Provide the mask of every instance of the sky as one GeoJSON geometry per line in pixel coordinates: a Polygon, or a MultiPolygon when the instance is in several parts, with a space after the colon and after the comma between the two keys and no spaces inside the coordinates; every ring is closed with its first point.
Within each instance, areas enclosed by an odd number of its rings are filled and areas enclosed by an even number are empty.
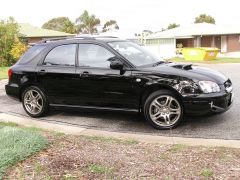
{"type": "Polygon", "coordinates": [[[162,0],[66,0],[42,0],[38,1],[30,0],[2,0],[0,7],[0,19],[5,19],[10,16],[12,16],[20,23],[29,23],[35,26],[41,27],[43,23],[54,17],[64,16],[68,17],[73,21],[82,14],[83,11],[86,10],[100,18],[102,25],[108,20],[113,19],[117,21],[121,30],[132,32],[140,32],[143,30],[148,29],[154,31],[158,31],[166,27],[171,23],[176,23],[182,25],[187,25],[194,22],[194,18],[200,14],[205,13],[210,15],[215,18],[216,24],[230,26],[240,26],[240,0],[162,0]]]}

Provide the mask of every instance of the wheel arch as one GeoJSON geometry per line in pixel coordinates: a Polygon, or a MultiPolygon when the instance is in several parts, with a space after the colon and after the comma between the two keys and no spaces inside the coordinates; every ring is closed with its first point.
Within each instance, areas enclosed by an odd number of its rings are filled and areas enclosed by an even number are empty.
{"type": "Polygon", "coordinates": [[[175,94],[176,96],[180,101],[183,107],[183,111],[184,110],[184,106],[183,99],[182,95],[175,89],[173,87],[163,84],[153,84],[148,86],[147,86],[142,93],[140,99],[139,109],[142,111],[142,107],[143,108],[146,101],[149,95],[156,91],[161,90],[168,90],[175,94]]]}
{"type": "Polygon", "coordinates": [[[22,94],[27,88],[31,86],[35,86],[39,88],[40,89],[45,93],[44,89],[41,85],[37,83],[32,82],[30,83],[26,83],[21,86],[19,93],[19,100],[22,101],[22,94]]]}

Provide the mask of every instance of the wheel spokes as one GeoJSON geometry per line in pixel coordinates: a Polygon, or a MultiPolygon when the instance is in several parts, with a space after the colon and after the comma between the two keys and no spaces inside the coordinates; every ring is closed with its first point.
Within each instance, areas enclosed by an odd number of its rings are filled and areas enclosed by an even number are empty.
{"type": "Polygon", "coordinates": [[[34,90],[29,90],[25,95],[24,99],[24,103],[26,108],[28,112],[32,114],[36,114],[40,113],[43,107],[43,101],[42,97],[40,93],[34,90]]]}
{"type": "Polygon", "coordinates": [[[150,114],[151,119],[157,124],[158,124],[161,126],[170,126],[174,124],[180,118],[181,114],[181,107],[179,103],[174,97],[167,95],[162,95],[153,100],[150,106],[149,112],[150,114]]]}

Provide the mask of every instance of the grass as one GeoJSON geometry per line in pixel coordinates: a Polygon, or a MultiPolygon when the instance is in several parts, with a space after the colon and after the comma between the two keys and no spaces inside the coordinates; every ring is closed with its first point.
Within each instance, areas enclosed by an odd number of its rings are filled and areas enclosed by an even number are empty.
{"type": "Polygon", "coordinates": [[[9,67],[0,67],[0,80],[3,79],[7,79],[8,77],[8,71],[9,67]]]}
{"type": "Polygon", "coordinates": [[[180,152],[187,148],[187,146],[182,144],[176,144],[172,146],[169,150],[170,152],[175,153],[180,152]]]}
{"type": "Polygon", "coordinates": [[[202,60],[186,60],[182,58],[178,57],[174,57],[174,58],[169,59],[169,61],[178,62],[184,62],[199,63],[211,63],[209,64],[213,63],[211,64],[218,63],[240,63],[240,58],[218,58],[215,60],[208,61],[202,60]]]}
{"type": "Polygon", "coordinates": [[[139,143],[139,142],[133,139],[128,139],[124,140],[110,137],[98,136],[82,136],[85,138],[92,141],[108,142],[121,144],[128,145],[134,145],[139,143]]]}
{"type": "Polygon", "coordinates": [[[6,123],[0,122],[0,176],[0,180],[4,173],[5,173],[6,169],[13,165],[17,164],[16,163],[25,159],[31,155],[36,153],[45,148],[46,148],[48,143],[46,139],[37,133],[28,129],[17,127],[17,125],[13,123],[6,123]]]}
{"type": "Polygon", "coordinates": [[[212,177],[213,175],[213,171],[212,170],[208,168],[205,168],[201,170],[201,174],[200,175],[206,178],[212,177]]]}
{"type": "Polygon", "coordinates": [[[108,173],[112,172],[112,169],[109,168],[101,165],[93,164],[88,166],[90,172],[100,174],[108,173]]]}

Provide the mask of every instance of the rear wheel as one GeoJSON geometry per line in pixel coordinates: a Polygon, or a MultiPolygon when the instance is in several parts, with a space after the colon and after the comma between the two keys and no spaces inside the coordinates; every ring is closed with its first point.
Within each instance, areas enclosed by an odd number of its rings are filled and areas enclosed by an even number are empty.
{"type": "Polygon", "coordinates": [[[182,105],[180,100],[175,96],[175,94],[170,91],[166,90],[160,90],[151,94],[147,99],[145,103],[144,110],[144,114],[147,121],[153,126],[158,129],[169,129],[174,128],[179,124],[182,119],[183,115],[183,105],[182,105]]]}
{"type": "Polygon", "coordinates": [[[48,103],[45,95],[40,88],[39,88],[35,86],[31,86],[24,90],[24,91],[22,95],[22,101],[23,107],[27,114],[31,116],[32,117],[39,117],[45,115],[48,111],[48,103]]]}

